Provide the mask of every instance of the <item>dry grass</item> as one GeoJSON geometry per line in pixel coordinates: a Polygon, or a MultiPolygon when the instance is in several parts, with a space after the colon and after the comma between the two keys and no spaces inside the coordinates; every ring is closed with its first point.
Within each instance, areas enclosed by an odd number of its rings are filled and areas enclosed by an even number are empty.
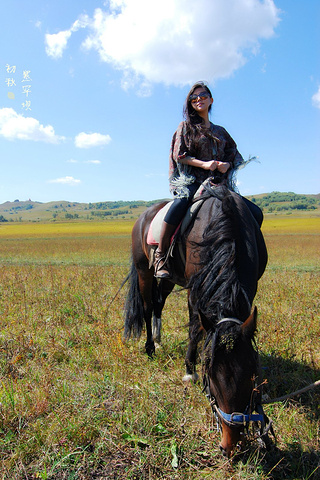
{"type": "MultiPolygon", "coordinates": [[[[319,464],[319,391],[314,390],[288,401],[267,406],[266,411],[274,421],[278,444],[270,454],[253,444],[239,461],[229,462],[222,458],[218,450],[219,437],[213,425],[210,409],[199,385],[184,387],[182,380],[187,334],[186,292],[172,294],[164,311],[163,343],[152,362],[144,354],[144,340],[122,344],[122,313],[125,290],[110,304],[128,270],[131,224],[116,222],[111,231],[100,230],[105,224],[89,231],[85,225],[74,230],[76,224],[65,226],[63,232],[38,225],[38,234],[22,229],[0,234],[0,379],[0,453],[1,479],[193,479],[320,479],[319,464]]],[[[273,397],[288,393],[320,378],[319,332],[319,231],[284,225],[277,235],[266,221],[265,234],[270,256],[269,266],[260,284],[256,302],[260,313],[258,340],[269,396],[273,397]]]]}

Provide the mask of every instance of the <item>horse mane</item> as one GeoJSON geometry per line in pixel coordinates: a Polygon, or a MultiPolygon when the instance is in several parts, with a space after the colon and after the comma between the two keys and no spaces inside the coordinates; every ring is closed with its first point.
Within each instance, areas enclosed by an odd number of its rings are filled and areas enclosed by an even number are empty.
{"type": "MultiPolygon", "coordinates": [[[[233,354],[233,352],[240,340],[243,337],[240,325],[227,323],[218,325],[215,329],[209,331],[204,345],[202,355],[204,371],[207,372],[212,369],[219,351],[226,359],[228,354],[233,354]]],[[[254,337],[248,339],[248,345],[251,345],[252,356],[248,356],[249,349],[247,352],[247,359],[252,359],[252,365],[256,367],[257,372],[259,368],[258,355],[255,345],[254,337]]]]}
{"type": "Polygon", "coordinates": [[[190,300],[194,308],[209,325],[205,326],[206,330],[213,328],[218,321],[225,317],[236,317],[244,322],[250,312],[251,306],[247,295],[240,282],[237,269],[237,259],[238,247],[241,240],[240,235],[241,228],[239,214],[232,194],[225,186],[206,187],[206,200],[201,208],[205,208],[209,197],[214,203],[213,218],[204,230],[202,240],[193,244],[199,253],[198,271],[190,278],[188,287],[190,291],[190,300]]]}
{"type": "Polygon", "coordinates": [[[227,353],[231,352],[234,348],[238,341],[241,335],[241,330],[239,325],[231,324],[222,324],[214,330],[210,330],[207,336],[203,349],[203,353],[204,367],[207,372],[210,367],[211,369],[213,364],[218,350],[223,350],[227,353]]]}

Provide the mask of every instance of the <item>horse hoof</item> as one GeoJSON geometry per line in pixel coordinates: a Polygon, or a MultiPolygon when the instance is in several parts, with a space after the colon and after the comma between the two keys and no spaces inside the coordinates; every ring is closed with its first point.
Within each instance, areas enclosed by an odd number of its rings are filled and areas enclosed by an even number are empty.
{"type": "Polygon", "coordinates": [[[192,373],[194,374],[187,374],[183,377],[182,381],[185,383],[192,383],[196,384],[199,379],[199,377],[197,373],[192,373]]]}
{"type": "Polygon", "coordinates": [[[152,359],[154,357],[155,351],[155,345],[153,344],[151,345],[146,345],[146,352],[148,356],[148,357],[152,359]]]}

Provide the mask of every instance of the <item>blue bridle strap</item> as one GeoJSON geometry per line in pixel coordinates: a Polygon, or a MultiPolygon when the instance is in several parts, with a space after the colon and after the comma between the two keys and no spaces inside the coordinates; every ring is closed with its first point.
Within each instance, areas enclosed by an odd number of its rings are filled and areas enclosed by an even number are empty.
{"type": "Polygon", "coordinates": [[[264,415],[262,414],[256,414],[250,413],[252,414],[239,413],[235,412],[230,414],[223,412],[220,408],[216,407],[216,410],[219,415],[225,422],[230,424],[233,425],[245,425],[250,422],[257,422],[259,421],[263,423],[264,421],[264,415]]]}

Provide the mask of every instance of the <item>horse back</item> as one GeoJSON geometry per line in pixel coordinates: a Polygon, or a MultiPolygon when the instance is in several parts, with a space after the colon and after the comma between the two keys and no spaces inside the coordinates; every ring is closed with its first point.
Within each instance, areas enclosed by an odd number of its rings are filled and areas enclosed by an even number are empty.
{"type": "Polygon", "coordinates": [[[243,198],[234,192],[230,192],[236,205],[236,216],[238,220],[238,237],[239,263],[244,257],[252,266],[251,271],[258,280],[260,279],[264,272],[267,264],[268,258],[267,250],[263,235],[260,227],[243,198]]]}
{"type": "Polygon", "coordinates": [[[149,229],[152,221],[160,209],[164,207],[168,202],[164,201],[153,205],[147,208],[140,216],[135,223],[132,230],[132,252],[133,260],[137,267],[138,268],[148,268],[150,247],[147,244],[147,238],[149,229]]]}

